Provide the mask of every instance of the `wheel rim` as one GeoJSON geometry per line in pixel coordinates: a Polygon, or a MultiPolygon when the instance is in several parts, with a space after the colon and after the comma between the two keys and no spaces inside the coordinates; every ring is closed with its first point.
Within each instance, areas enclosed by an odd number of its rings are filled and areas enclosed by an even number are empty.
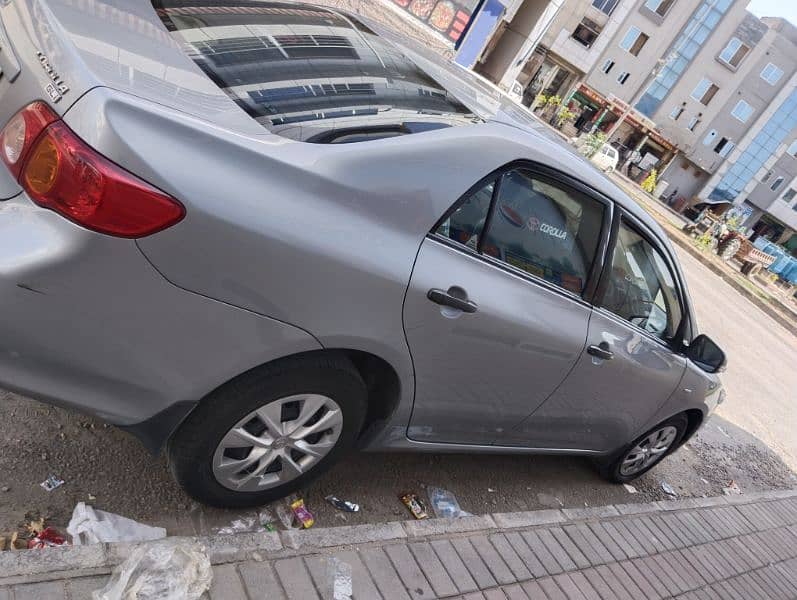
{"type": "Polygon", "coordinates": [[[633,475],[649,467],[659,461],[665,455],[672,445],[676,438],[678,431],[674,426],[667,426],[653,432],[640,441],[637,445],[626,454],[621,463],[620,470],[620,474],[624,476],[633,475]]]}
{"type": "Polygon", "coordinates": [[[342,431],[343,415],[339,405],[329,397],[316,394],[300,394],[274,400],[251,412],[235,424],[221,439],[214,454],[212,467],[215,478],[224,487],[237,491],[260,491],[284,484],[309,471],[334,448],[342,431]]]}

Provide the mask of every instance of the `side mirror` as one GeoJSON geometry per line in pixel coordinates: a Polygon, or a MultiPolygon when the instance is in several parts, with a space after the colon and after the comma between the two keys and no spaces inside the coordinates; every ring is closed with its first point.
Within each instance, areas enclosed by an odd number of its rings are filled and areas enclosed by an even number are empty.
{"type": "Polygon", "coordinates": [[[709,373],[716,373],[724,370],[727,363],[726,355],[718,345],[705,334],[699,334],[686,349],[685,355],[696,364],[701,369],[709,373]]]}

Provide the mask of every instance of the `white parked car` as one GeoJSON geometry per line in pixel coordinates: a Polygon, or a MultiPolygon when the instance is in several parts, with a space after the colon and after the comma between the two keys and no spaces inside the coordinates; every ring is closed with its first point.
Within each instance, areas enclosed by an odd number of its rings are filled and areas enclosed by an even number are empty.
{"type": "Polygon", "coordinates": [[[615,171],[617,167],[619,158],[617,150],[608,144],[605,144],[589,159],[602,170],[607,173],[615,171]]]}

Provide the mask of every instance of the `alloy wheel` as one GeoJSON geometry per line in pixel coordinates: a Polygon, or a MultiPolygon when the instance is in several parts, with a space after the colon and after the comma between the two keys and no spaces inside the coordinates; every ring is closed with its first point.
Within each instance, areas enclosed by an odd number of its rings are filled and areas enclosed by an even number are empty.
{"type": "Polygon", "coordinates": [[[620,475],[625,476],[634,475],[649,467],[662,458],[670,448],[677,437],[678,431],[676,427],[670,426],[665,426],[651,433],[637,443],[624,457],[620,466],[620,475]]]}
{"type": "Polygon", "coordinates": [[[340,406],[329,397],[316,394],[298,394],[274,400],[251,412],[235,424],[220,441],[214,454],[212,467],[214,476],[221,485],[235,491],[256,492],[282,485],[309,471],[334,448],[341,433],[343,424],[343,415],[340,406]]]}

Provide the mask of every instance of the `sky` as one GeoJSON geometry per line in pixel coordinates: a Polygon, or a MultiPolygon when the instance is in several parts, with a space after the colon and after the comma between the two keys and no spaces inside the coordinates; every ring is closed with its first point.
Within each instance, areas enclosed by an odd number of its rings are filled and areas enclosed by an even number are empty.
{"type": "Polygon", "coordinates": [[[747,8],[751,12],[760,17],[764,16],[783,17],[789,20],[797,26],[797,1],[793,0],[751,0],[747,8]]]}

